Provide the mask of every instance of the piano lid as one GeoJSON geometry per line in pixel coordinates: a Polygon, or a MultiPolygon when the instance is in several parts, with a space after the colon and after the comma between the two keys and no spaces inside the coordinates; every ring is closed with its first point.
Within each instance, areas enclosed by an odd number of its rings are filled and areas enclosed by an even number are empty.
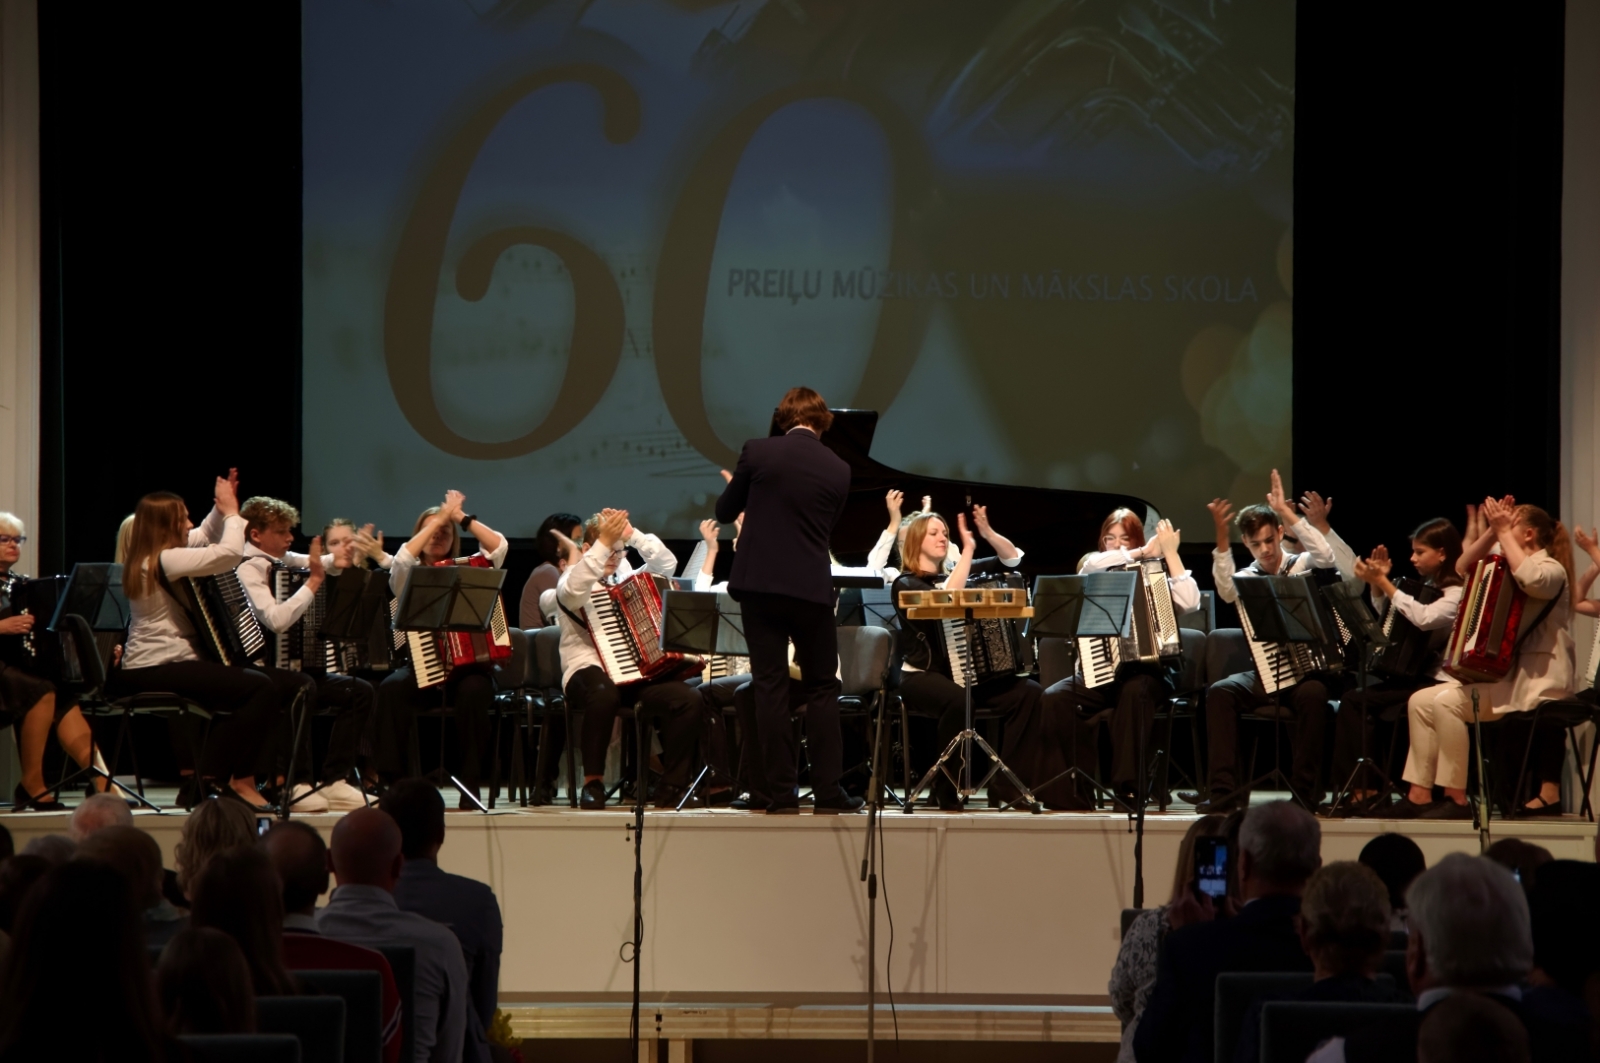
{"type": "MultiPolygon", "coordinates": [[[[931,495],[934,509],[952,521],[972,504],[987,505],[993,526],[1025,552],[1021,570],[1028,575],[1075,572],[1079,558],[1097,548],[1096,538],[1102,521],[1115,509],[1126,506],[1145,520],[1155,511],[1144,499],[1124,494],[1029,487],[940,478],[902,472],[874,460],[869,454],[879,417],[875,410],[833,410],[834,422],[821,440],[850,465],[852,473],[850,496],[833,536],[833,553],[847,563],[860,562],[887,524],[883,496],[892,487],[905,492],[905,512],[916,510],[923,495],[931,495]]],[[[978,556],[988,556],[987,544],[979,541],[978,556]]]]}

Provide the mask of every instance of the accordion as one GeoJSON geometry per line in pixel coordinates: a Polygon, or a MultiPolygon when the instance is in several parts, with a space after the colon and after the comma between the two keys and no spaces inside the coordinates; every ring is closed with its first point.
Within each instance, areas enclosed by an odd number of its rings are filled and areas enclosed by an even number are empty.
{"type": "MultiPolygon", "coordinates": [[[[1374,674],[1390,678],[1411,679],[1425,676],[1442,644],[1442,638],[1448,636],[1448,631],[1425,631],[1416,627],[1391,602],[1383,623],[1382,632],[1389,640],[1389,644],[1374,654],[1369,668],[1374,674]]],[[[1414,578],[1404,577],[1394,581],[1397,588],[1423,605],[1430,605],[1444,597],[1441,590],[1414,578]]]]}
{"type": "Polygon", "coordinates": [[[702,664],[697,657],[664,650],[661,645],[663,614],[661,594],[655,578],[649,572],[638,572],[616,584],[599,584],[591,591],[584,603],[584,620],[608,678],[619,686],[661,679],[674,679],[700,670],[702,664]]]}
{"type": "MultiPolygon", "coordinates": [[[[325,585],[318,589],[311,603],[296,622],[286,630],[274,635],[273,666],[290,671],[336,672],[344,671],[333,643],[323,638],[321,631],[327,608],[327,590],[325,585]]],[[[290,568],[274,565],[272,572],[272,588],[275,602],[284,603],[303,587],[311,574],[308,569],[290,568]]]]}
{"type": "MultiPolygon", "coordinates": [[[[497,597],[491,614],[489,629],[485,631],[397,631],[395,641],[398,649],[403,635],[419,690],[443,684],[455,669],[478,664],[490,665],[512,657],[510,636],[501,598],[497,597]]],[[[435,567],[459,565],[482,568],[493,567],[480,553],[468,557],[436,562],[435,567]]],[[[399,598],[391,602],[391,614],[398,610],[399,598]]]]}
{"type": "Polygon", "coordinates": [[[266,637],[236,572],[231,570],[210,576],[182,578],[177,583],[187,589],[193,603],[200,648],[204,654],[223,664],[243,666],[261,662],[266,646],[266,637]]]}
{"type": "Polygon", "coordinates": [[[1077,638],[1077,648],[1085,685],[1094,688],[1113,682],[1120,664],[1134,662],[1155,663],[1181,657],[1182,646],[1164,560],[1156,559],[1142,562],[1128,570],[1138,572],[1131,608],[1131,637],[1097,636],[1077,638]]]}
{"type": "Polygon", "coordinates": [[[0,616],[33,616],[35,621],[32,631],[17,637],[16,652],[0,652],[0,657],[5,663],[42,677],[54,679],[61,674],[65,663],[61,651],[61,639],[48,629],[68,578],[64,576],[33,578],[6,573],[0,575],[0,616]]]}
{"type": "MultiPolygon", "coordinates": [[[[942,619],[939,623],[952,680],[959,686],[976,685],[992,679],[1017,675],[1031,669],[1027,644],[1020,638],[1018,620],[1004,618],[942,619]]],[[[967,588],[976,588],[988,583],[1026,588],[1020,578],[1003,573],[989,576],[975,576],[967,581],[967,588]]]]}
{"type": "Polygon", "coordinates": [[[1510,564],[1501,554],[1491,554],[1480,560],[1466,586],[1445,653],[1445,669],[1453,677],[1465,683],[1498,681],[1509,673],[1516,657],[1517,638],[1527,597],[1513,577],[1510,564]]]}

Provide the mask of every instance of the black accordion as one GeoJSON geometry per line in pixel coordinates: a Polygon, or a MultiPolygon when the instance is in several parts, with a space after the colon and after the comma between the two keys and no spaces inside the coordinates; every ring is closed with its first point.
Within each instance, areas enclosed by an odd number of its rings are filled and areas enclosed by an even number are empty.
{"type": "MultiPolygon", "coordinates": [[[[1383,622],[1383,632],[1390,643],[1374,654],[1369,668],[1372,673],[1389,678],[1410,679],[1424,677],[1449,638],[1450,627],[1428,632],[1418,628],[1399,611],[1391,600],[1383,622]]],[[[1397,588],[1423,605],[1429,605],[1443,598],[1442,590],[1414,578],[1403,577],[1394,581],[1397,588]]]]}
{"type": "MultiPolygon", "coordinates": [[[[343,670],[335,646],[321,635],[327,608],[327,589],[325,585],[318,588],[312,601],[296,622],[287,629],[273,636],[274,648],[272,663],[277,668],[294,671],[323,672],[338,672],[343,670]]],[[[275,603],[286,602],[305,585],[311,575],[309,569],[291,568],[274,564],[272,570],[272,587],[275,603]]]]}
{"type": "Polygon", "coordinates": [[[239,666],[263,663],[267,640],[235,570],[231,570],[211,576],[182,578],[178,583],[189,592],[193,607],[191,611],[201,652],[212,659],[224,664],[239,666]]]}
{"type": "MultiPolygon", "coordinates": [[[[1028,643],[1020,637],[1019,621],[1015,619],[968,619],[938,620],[952,680],[960,686],[977,685],[992,679],[1020,674],[1032,670],[1032,661],[1028,643]]],[[[995,587],[1012,587],[1026,591],[1026,582],[1021,576],[1008,573],[973,576],[967,580],[966,588],[995,587]]]]}

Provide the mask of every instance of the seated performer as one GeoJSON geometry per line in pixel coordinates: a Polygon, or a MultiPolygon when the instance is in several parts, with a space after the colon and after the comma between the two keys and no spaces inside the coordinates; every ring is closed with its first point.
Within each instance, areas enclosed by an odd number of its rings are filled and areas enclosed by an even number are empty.
{"type": "MultiPolygon", "coordinates": [[[[1461,535],[1450,521],[1440,518],[1423,523],[1411,533],[1411,563],[1425,586],[1440,591],[1440,596],[1426,605],[1398,587],[1390,578],[1392,566],[1386,547],[1379,545],[1368,559],[1355,561],[1354,574],[1369,585],[1375,610],[1382,621],[1390,608],[1420,631],[1448,633],[1454,622],[1463,592],[1462,579],[1455,566],[1462,553],[1461,535]]],[[[1373,716],[1405,704],[1415,691],[1448,680],[1440,654],[1434,654],[1424,671],[1414,677],[1380,677],[1363,689],[1352,689],[1343,694],[1337,716],[1332,782],[1341,787],[1350,779],[1350,792],[1344,810],[1362,812],[1362,803],[1374,795],[1375,779],[1369,775],[1351,779],[1364,747],[1371,759],[1373,716]]],[[[1385,815],[1388,808],[1378,808],[1373,811],[1385,815]]]]}
{"type": "Polygon", "coordinates": [[[545,593],[553,590],[559,579],[565,554],[565,547],[558,536],[571,542],[582,537],[583,518],[569,513],[555,513],[544,519],[536,534],[535,545],[543,561],[531,572],[522,592],[519,610],[519,625],[525,629],[537,629],[551,622],[541,611],[541,601],[545,593]]]}
{"type": "Polygon", "coordinates": [[[324,550],[331,558],[330,567],[336,570],[362,566],[370,562],[378,568],[386,570],[392,568],[393,556],[385,552],[382,533],[374,533],[374,525],[370,523],[359,528],[349,518],[335,517],[325,525],[321,535],[324,550]]]}
{"type": "MultiPolygon", "coordinates": [[[[1334,554],[1319,530],[1287,503],[1278,470],[1273,470],[1266,505],[1250,505],[1238,513],[1236,522],[1242,538],[1255,560],[1236,576],[1230,541],[1231,502],[1218,498],[1208,505],[1215,522],[1217,546],[1212,561],[1217,595],[1227,603],[1238,603],[1235,579],[1275,575],[1309,577],[1313,568],[1334,569],[1334,554]],[[1281,548],[1286,529],[1292,530],[1306,552],[1289,554],[1281,548]]],[[[1196,806],[1200,813],[1223,811],[1248,801],[1248,784],[1238,779],[1238,715],[1276,703],[1277,695],[1267,693],[1255,669],[1221,679],[1210,687],[1206,698],[1210,797],[1196,806]]],[[[1297,798],[1309,809],[1315,809],[1322,799],[1319,777],[1329,691],[1325,681],[1312,676],[1294,685],[1282,698],[1296,720],[1291,734],[1294,756],[1290,785],[1297,798]]]]}
{"type": "MultiPolygon", "coordinates": [[[[1022,552],[990,526],[985,506],[973,506],[973,517],[979,534],[993,547],[997,556],[975,561],[976,539],[967,526],[965,513],[957,516],[961,549],[953,568],[946,572],[949,539],[947,523],[936,513],[925,513],[911,523],[904,540],[904,570],[893,583],[892,594],[900,620],[897,651],[902,669],[900,692],[910,710],[937,718],[937,737],[940,753],[965,727],[966,695],[948,658],[941,621],[909,620],[899,602],[902,590],[963,589],[972,575],[1000,573],[1020,562],[1022,552]]],[[[1000,714],[1006,721],[1001,759],[1026,782],[1029,771],[1017,769],[1022,755],[1032,756],[1042,724],[1042,690],[1037,682],[1019,675],[995,675],[978,682],[972,692],[972,707],[1000,714]]],[[[943,771],[935,776],[933,794],[942,811],[962,811],[964,800],[943,771]]],[[[1011,785],[998,776],[991,782],[1006,798],[1012,798],[1011,785]]],[[[962,770],[959,752],[945,763],[951,776],[962,770]]]]}
{"type": "MultiPolygon", "coordinates": [[[[309,555],[288,551],[299,516],[296,507],[276,499],[257,496],[246,501],[239,512],[246,519],[247,544],[237,574],[262,628],[282,636],[304,617],[325,582],[325,566],[334,564],[333,556],[323,556],[321,536],[312,540],[309,555]],[[279,567],[309,569],[307,580],[286,601],[276,601],[272,574],[279,567]]],[[[303,660],[300,675],[314,685],[307,712],[334,706],[338,711],[321,772],[322,789],[313,794],[309,784],[295,783],[289,799],[292,809],[301,812],[347,811],[367,805],[362,793],[348,783],[374,706],[374,690],[367,681],[327,670],[324,661],[303,660]]],[[[296,721],[285,720],[280,749],[287,749],[296,721]]]]}
{"type": "MultiPolygon", "coordinates": [[[[1571,698],[1575,668],[1575,650],[1570,631],[1574,581],[1570,546],[1565,528],[1538,506],[1516,505],[1510,497],[1503,499],[1486,498],[1481,508],[1485,528],[1465,545],[1456,569],[1463,577],[1471,575],[1478,561],[1496,549],[1505,556],[1517,585],[1528,596],[1517,636],[1519,649],[1511,672],[1500,682],[1464,684],[1454,679],[1415,692],[1408,701],[1411,746],[1403,775],[1411,789],[1390,815],[1399,818],[1472,819],[1466,796],[1473,692],[1477,692],[1479,718],[1488,721],[1535,709],[1540,701],[1571,698]],[[1432,791],[1435,784],[1444,788],[1444,799],[1434,803],[1432,791]]],[[[1523,808],[1524,814],[1560,814],[1560,758],[1565,748],[1546,744],[1530,767],[1541,785],[1538,794],[1523,808]]]]}
{"type": "MultiPolygon", "coordinates": [[[[474,516],[464,512],[465,495],[453,490],[447,492],[443,504],[423,510],[416,521],[413,537],[395,553],[390,570],[390,587],[397,600],[402,594],[410,571],[419,566],[449,564],[459,557],[462,531],[475,537],[479,545],[477,553],[496,569],[501,567],[508,551],[508,540],[474,516]]],[[[379,714],[376,723],[377,767],[382,779],[391,781],[408,775],[407,753],[416,712],[440,704],[440,688],[418,688],[414,662],[394,670],[381,682],[378,694],[379,714]]],[[[443,697],[453,709],[462,760],[462,780],[467,789],[476,793],[481,781],[481,758],[488,741],[488,721],[496,688],[490,663],[454,667],[442,687],[443,697]]],[[[457,807],[464,810],[475,807],[464,794],[457,807]]]]}
{"type": "Polygon", "coordinates": [[[591,517],[584,527],[584,550],[562,575],[554,591],[561,634],[562,685],[572,710],[583,714],[581,738],[584,778],[580,809],[597,810],[605,807],[604,764],[615,721],[625,706],[658,721],[661,731],[663,778],[655,800],[656,807],[673,808],[689,785],[688,774],[698,735],[701,695],[678,680],[643,681],[619,687],[605,669],[585,612],[590,593],[600,584],[620,582],[634,573],[624,554],[629,546],[641,555],[649,572],[667,577],[676,569],[676,557],[656,536],[634,530],[624,510],[606,509],[591,517]]]}
{"type": "Polygon", "coordinates": [[[232,710],[232,717],[214,723],[199,772],[202,777],[228,781],[224,792],[260,809],[270,807],[256,789],[256,766],[284,709],[273,681],[258,668],[226,665],[203,659],[186,589],[175,595],[172,581],[232,571],[244,556],[245,521],[239,514],[235,491],[236,475],[231,469],[229,479],[217,478],[214,492],[215,506],[199,529],[192,526],[183,498],[164,491],[143,496],[136,508],[123,580],[132,618],[120,668],[114,671],[111,684],[118,696],[149,691],[174,692],[212,710],[232,710]]]}
{"type": "MultiPolygon", "coordinates": [[[[1073,748],[1064,752],[1093,777],[1098,777],[1098,751],[1095,731],[1079,727],[1080,721],[1111,708],[1109,725],[1112,739],[1112,790],[1130,806],[1141,794],[1139,749],[1147,751],[1158,703],[1174,689],[1163,666],[1130,662],[1121,664],[1112,683],[1089,688],[1080,661],[1075,675],[1057,682],[1045,691],[1046,705],[1060,698],[1062,711],[1071,714],[1064,725],[1073,729],[1073,748]]],[[[1178,557],[1179,534],[1166,519],[1157,524],[1155,541],[1146,543],[1143,523],[1132,511],[1121,507],[1107,517],[1100,531],[1100,549],[1082,558],[1077,571],[1085,573],[1135,566],[1147,559],[1164,558],[1175,616],[1200,607],[1199,587],[1178,557]]]]}
{"type": "MultiPolygon", "coordinates": [[[[17,731],[22,778],[14,794],[15,810],[47,811],[65,807],[46,791],[43,762],[46,744],[53,725],[63,749],[81,766],[87,766],[94,753],[92,734],[72,693],[59,691],[53,677],[42,674],[37,656],[29,650],[27,642],[56,637],[43,629],[50,618],[19,614],[10,599],[13,587],[27,579],[14,571],[26,539],[24,524],[12,513],[0,512],[0,709],[0,717],[7,723],[21,721],[17,731]]],[[[105,779],[95,777],[96,790],[105,790],[105,779]]]]}

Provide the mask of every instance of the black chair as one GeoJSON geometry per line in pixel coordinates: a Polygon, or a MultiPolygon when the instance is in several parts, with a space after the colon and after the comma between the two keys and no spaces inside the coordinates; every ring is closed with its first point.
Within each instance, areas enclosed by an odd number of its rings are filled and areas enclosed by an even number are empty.
{"type": "Polygon", "coordinates": [[[1501,786],[1497,797],[1507,818],[1516,818],[1523,814],[1524,805],[1534,796],[1528,774],[1532,750],[1541,733],[1559,729],[1564,732],[1562,740],[1573,756],[1582,795],[1580,814],[1592,821],[1594,817],[1590,795],[1595,773],[1596,756],[1600,751],[1600,740],[1592,741],[1587,765],[1583,764],[1578,729],[1591,722],[1600,728],[1600,710],[1595,691],[1591,688],[1570,699],[1539,702],[1531,714],[1509,714],[1484,725],[1518,738],[1522,729],[1528,730],[1526,741],[1522,742],[1520,767],[1509,796],[1501,786]],[[1532,716],[1527,722],[1518,717],[1532,716]]]}
{"type": "MultiPolygon", "coordinates": [[[[1075,640],[1053,636],[1037,639],[1037,658],[1040,686],[1047,690],[1056,683],[1075,675],[1077,671],[1077,654],[1075,640]]],[[[1078,752],[1076,745],[1080,731],[1087,731],[1089,741],[1095,744],[1095,770],[1090,781],[1100,787],[1099,728],[1112,714],[1113,708],[1109,707],[1078,718],[1085,727],[1075,727],[1072,732],[1074,747],[1070,755],[1070,766],[1078,765],[1078,752]]],[[[1101,790],[1092,790],[1090,796],[1096,808],[1101,806],[1101,790]]],[[[1080,781],[1073,778],[1073,784],[1079,786],[1077,793],[1081,796],[1083,792],[1080,781]]]]}
{"type": "Polygon", "coordinates": [[[241,1034],[237,1035],[184,1035],[177,1039],[195,1063],[302,1063],[300,1039],[288,1034],[241,1034]]]}
{"type": "MultiPolygon", "coordinates": [[[[893,653],[893,635],[887,628],[868,625],[840,626],[837,631],[841,682],[839,701],[841,719],[856,718],[865,720],[871,748],[865,761],[845,769],[843,776],[864,770],[870,777],[872,765],[879,757],[878,748],[881,744],[881,729],[885,722],[886,686],[893,653]]],[[[885,786],[890,784],[892,776],[886,773],[880,777],[885,786]]]]}
{"type": "Polygon", "coordinates": [[[1200,595],[1200,604],[1197,609],[1178,615],[1177,620],[1179,628],[1192,630],[1202,633],[1208,633],[1216,628],[1215,592],[1210,590],[1201,590],[1200,595]]]}
{"type": "Polygon", "coordinates": [[[512,731],[510,746],[510,776],[507,782],[507,800],[519,802],[522,807],[528,806],[523,731],[525,722],[530,720],[527,687],[532,667],[531,639],[526,631],[515,627],[507,629],[513,656],[494,667],[497,691],[491,712],[490,728],[491,744],[491,763],[488,808],[495,808],[500,790],[502,726],[509,721],[512,731]]]}
{"type": "MultiPolygon", "coordinates": [[[[1243,1030],[1243,1025],[1253,1003],[1257,1001],[1280,1000],[1310,988],[1314,982],[1313,972],[1223,972],[1217,978],[1214,999],[1214,1059],[1219,1063],[1233,1063],[1243,1030]]],[[[1379,972],[1374,979],[1376,984],[1393,992],[1396,988],[1393,978],[1387,973],[1379,972]]]]}
{"type": "Polygon", "coordinates": [[[1399,1004],[1344,1003],[1269,1001],[1262,1008],[1261,1063],[1302,1063],[1319,1044],[1332,1037],[1346,1035],[1372,1023],[1415,1012],[1414,1005],[1399,1004]]]}
{"type": "MultiPolygon", "coordinates": [[[[1255,663],[1249,649],[1249,642],[1243,630],[1236,628],[1214,629],[1206,638],[1206,683],[1208,687],[1232,674],[1255,669],[1255,663]]],[[[1281,767],[1282,725],[1293,720],[1292,710],[1286,700],[1268,703],[1255,710],[1241,713],[1239,719],[1241,725],[1248,723],[1269,725],[1272,745],[1271,770],[1259,779],[1254,773],[1262,737],[1258,734],[1253,738],[1247,767],[1242,778],[1240,790],[1249,790],[1263,778],[1275,775],[1286,777],[1281,767]]]]}
{"type": "Polygon", "coordinates": [[[532,804],[539,805],[545,803],[542,788],[549,772],[549,758],[551,754],[551,718],[558,715],[562,718],[566,765],[565,772],[569,806],[576,807],[578,803],[574,737],[570,708],[567,704],[561,684],[562,670],[559,653],[560,629],[554,624],[532,631],[529,670],[526,687],[530,729],[535,718],[539,721],[538,749],[535,763],[532,804]]]}
{"type": "Polygon", "coordinates": [[[306,1063],[343,1063],[346,1015],[344,1000],[337,996],[282,996],[256,998],[257,1026],[261,1034],[287,1034],[299,1039],[301,1059],[306,1063]]]}
{"type": "Polygon", "coordinates": [[[415,978],[416,964],[414,947],[397,943],[381,943],[371,947],[382,953],[390,965],[401,1003],[403,1028],[401,1049],[399,1058],[403,1061],[413,1060],[415,1056],[415,978]]]}
{"type": "MultiPolygon", "coordinates": [[[[1165,812],[1170,801],[1172,760],[1175,725],[1180,721],[1188,722],[1193,759],[1193,775],[1178,767],[1179,775],[1197,790],[1201,790],[1205,774],[1205,748],[1199,725],[1206,680],[1206,648],[1210,639],[1206,632],[1182,625],[1181,617],[1179,632],[1182,645],[1182,654],[1172,696],[1163,708],[1158,707],[1154,723],[1160,734],[1155,739],[1156,746],[1149,761],[1151,774],[1156,780],[1151,790],[1157,797],[1159,811],[1165,812]]],[[[1184,617],[1198,616],[1199,610],[1184,617]]]]}
{"type": "Polygon", "coordinates": [[[378,972],[370,970],[297,970],[290,973],[302,986],[324,996],[338,997],[345,1003],[343,1060],[347,1063],[381,1063],[383,1046],[382,1013],[382,979],[378,972]]]}

